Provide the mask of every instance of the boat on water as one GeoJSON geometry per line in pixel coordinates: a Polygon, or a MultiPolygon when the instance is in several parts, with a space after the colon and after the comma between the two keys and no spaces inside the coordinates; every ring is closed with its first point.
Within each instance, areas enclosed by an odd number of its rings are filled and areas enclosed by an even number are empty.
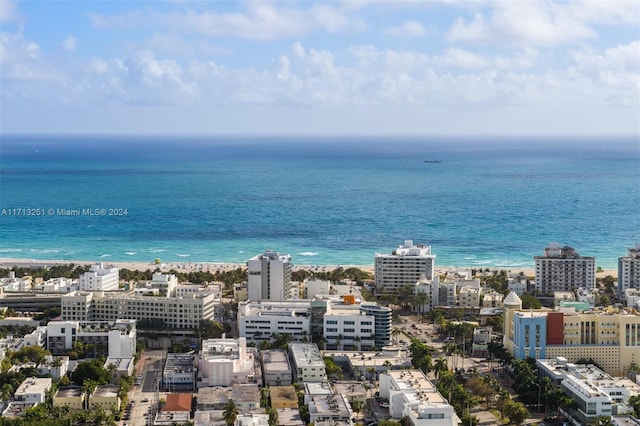
{"type": "Polygon", "coordinates": [[[443,161],[439,160],[434,160],[428,159],[423,161],[426,163],[440,163],[443,161]]]}

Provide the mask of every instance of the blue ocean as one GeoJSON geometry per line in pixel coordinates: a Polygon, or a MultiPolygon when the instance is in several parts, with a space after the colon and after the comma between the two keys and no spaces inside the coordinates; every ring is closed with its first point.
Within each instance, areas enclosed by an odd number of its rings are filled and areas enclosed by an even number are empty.
{"type": "Polygon", "coordinates": [[[458,266],[532,268],[534,259],[551,241],[574,247],[582,255],[595,256],[598,267],[617,268],[617,259],[640,241],[640,146],[637,137],[594,138],[312,137],[211,137],[1,136],[0,147],[0,258],[124,261],[242,262],[267,249],[292,254],[294,264],[337,265],[372,265],[375,252],[388,253],[405,240],[431,245],[438,266],[458,266]]]}

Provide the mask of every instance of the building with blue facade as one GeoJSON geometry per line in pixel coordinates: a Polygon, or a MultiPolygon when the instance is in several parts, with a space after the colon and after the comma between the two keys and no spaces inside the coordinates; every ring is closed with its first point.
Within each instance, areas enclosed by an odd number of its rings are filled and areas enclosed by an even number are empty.
{"type": "Polygon", "coordinates": [[[514,338],[513,343],[513,356],[518,359],[523,359],[529,357],[538,359],[542,358],[546,358],[547,324],[547,311],[519,311],[514,314],[513,333],[514,338]]]}

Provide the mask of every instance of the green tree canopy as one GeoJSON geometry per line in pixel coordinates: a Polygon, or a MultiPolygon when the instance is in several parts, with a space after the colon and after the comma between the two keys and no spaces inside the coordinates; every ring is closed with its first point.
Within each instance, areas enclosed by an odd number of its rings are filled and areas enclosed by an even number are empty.
{"type": "Polygon", "coordinates": [[[521,298],[522,302],[522,308],[525,309],[539,309],[541,308],[541,304],[539,300],[533,296],[528,294],[523,294],[521,298]]]}
{"type": "Polygon", "coordinates": [[[104,360],[101,358],[94,360],[79,362],[71,377],[73,383],[79,386],[83,386],[87,380],[91,380],[100,385],[109,383],[110,375],[109,371],[104,366],[104,360]]]}

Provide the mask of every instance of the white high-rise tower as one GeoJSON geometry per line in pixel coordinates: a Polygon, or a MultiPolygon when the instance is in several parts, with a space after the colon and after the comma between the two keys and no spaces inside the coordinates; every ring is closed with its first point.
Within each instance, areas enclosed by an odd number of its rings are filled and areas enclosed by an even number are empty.
{"type": "Polygon", "coordinates": [[[400,287],[407,286],[414,288],[421,279],[433,280],[434,276],[434,263],[436,255],[431,254],[431,246],[423,245],[414,245],[412,240],[406,240],[402,246],[400,246],[390,254],[375,254],[375,283],[377,292],[395,294],[400,287]]]}
{"type": "Polygon", "coordinates": [[[287,254],[281,254],[268,250],[263,253],[252,258],[247,261],[248,275],[248,299],[254,301],[262,300],[283,301],[289,299],[291,287],[291,275],[292,269],[291,256],[287,254]]]}

